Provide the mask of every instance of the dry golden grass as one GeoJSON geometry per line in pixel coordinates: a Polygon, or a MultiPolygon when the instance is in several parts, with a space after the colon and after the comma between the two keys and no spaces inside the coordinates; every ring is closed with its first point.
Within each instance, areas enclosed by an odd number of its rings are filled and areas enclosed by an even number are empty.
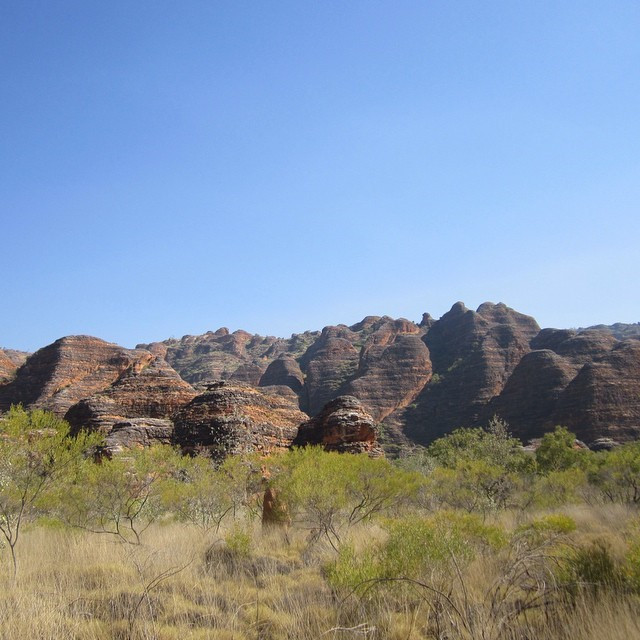
{"type": "MultiPolygon", "coordinates": [[[[223,540],[228,531],[208,538],[192,527],[175,523],[154,525],[147,533],[142,546],[128,545],[104,535],[39,526],[27,530],[18,551],[20,563],[17,584],[13,584],[6,555],[0,556],[5,570],[0,578],[0,639],[5,640],[173,640],[202,639],[229,640],[347,639],[351,638],[413,640],[470,638],[520,640],[640,640],[640,605],[635,595],[601,596],[530,613],[527,624],[516,623],[494,636],[486,593],[491,584],[500,579],[501,566],[495,557],[480,557],[469,566],[460,580],[453,579],[452,601],[463,604],[461,613],[475,620],[471,633],[456,618],[439,630],[434,625],[435,600],[419,587],[382,591],[374,599],[335,596],[323,575],[323,566],[331,557],[331,551],[320,547],[308,552],[304,532],[262,535],[257,527],[250,531],[251,548],[232,552],[223,540]]],[[[615,553],[623,554],[625,527],[634,515],[629,509],[581,506],[564,509],[577,521],[579,537],[607,537],[615,553]]],[[[373,525],[355,533],[354,546],[364,548],[384,534],[373,525]]],[[[523,519],[519,517],[504,515],[500,519],[507,525],[523,519]]]]}

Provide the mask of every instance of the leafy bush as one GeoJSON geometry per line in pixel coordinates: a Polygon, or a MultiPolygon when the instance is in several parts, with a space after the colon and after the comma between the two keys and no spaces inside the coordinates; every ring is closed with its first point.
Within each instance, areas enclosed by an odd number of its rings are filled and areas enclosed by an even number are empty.
{"type": "Polygon", "coordinates": [[[595,457],[594,462],[589,472],[589,481],[598,488],[608,501],[635,504],[640,504],[640,443],[635,442],[618,447],[608,452],[602,452],[595,457]]]}
{"type": "Polygon", "coordinates": [[[556,426],[554,431],[544,435],[536,452],[536,458],[538,469],[542,472],[562,471],[577,466],[587,452],[575,449],[575,435],[569,431],[566,427],[560,426],[556,426]]]}
{"type": "Polygon", "coordinates": [[[479,461],[511,471],[527,472],[533,470],[533,460],[523,451],[519,440],[510,436],[507,424],[495,416],[489,423],[486,429],[478,428],[461,428],[433,442],[428,449],[429,455],[437,460],[440,465],[447,468],[455,468],[463,461],[479,461]]]}
{"type": "Polygon", "coordinates": [[[177,472],[182,460],[178,452],[168,446],[158,446],[143,450],[131,450],[112,459],[103,459],[99,465],[87,459],[78,468],[73,483],[60,489],[58,511],[61,518],[72,526],[100,533],[112,534],[122,541],[140,544],[142,535],[154,521],[167,511],[163,498],[166,489],[166,485],[177,472]]]}
{"type": "Polygon", "coordinates": [[[98,444],[100,437],[81,433],[75,438],[70,437],[68,424],[51,413],[39,410],[27,411],[20,406],[12,406],[9,412],[0,419],[0,531],[10,550],[13,567],[14,579],[17,572],[17,560],[16,549],[23,524],[44,510],[50,509],[55,491],[66,482],[76,469],[98,444]]]}
{"type": "Polygon", "coordinates": [[[293,521],[298,525],[311,531],[313,540],[323,536],[337,551],[343,532],[353,526],[369,520],[374,516],[399,510],[414,497],[423,480],[421,474],[401,470],[385,459],[373,459],[364,454],[348,455],[325,451],[318,447],[307,447],[294,450],[274,461],[272,483],[276,488],[283,503],[287,505],[293,521]]]}
{"type": "Polygon", "coordinates": [[[507,543],[507,537],[499,527],[485,525],[477,515],[441,512],[428,518],[409,516],[386,521],[383,525],[389,537],[382,543],[357,555],[352,545],[346,545],[340,549],[337,559],[327,569],[327,576],[330,583],[337,590],[369,590],[373,582],[400,579],[421,580],[432,579],[437,575],[447,575],[465,565],[479,553],[489,549],[499,549],[507,543]]]}

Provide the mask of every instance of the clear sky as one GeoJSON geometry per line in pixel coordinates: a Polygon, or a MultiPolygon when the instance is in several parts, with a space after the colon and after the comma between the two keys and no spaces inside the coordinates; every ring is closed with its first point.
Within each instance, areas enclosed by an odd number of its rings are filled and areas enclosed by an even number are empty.
{"type": "Polygon", "coordinates": [[[125,345],[224,327],[281,336],[340,322],[350,324],[375,313],[418,320],[424,310],[438,318],[458,299],[474,308],[487,299],[535,316],[541,325],[565,327],[640,320],[640,7],[639,1],[294,0],[139,0],[21,0],[0,3],[0,336],[1,346],[34,350],[65,334],[91,334],[125,345]]]}

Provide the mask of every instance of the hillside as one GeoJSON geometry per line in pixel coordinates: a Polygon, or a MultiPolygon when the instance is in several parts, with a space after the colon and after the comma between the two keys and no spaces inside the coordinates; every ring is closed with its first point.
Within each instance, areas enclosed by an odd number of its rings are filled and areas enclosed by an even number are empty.
{"type": "Polygon", "coordinates": [[[52,410],[64,417],[68,410],[76,429],[85,424],[100,425],[104,432],[125,420],[133,430],[155,426],[153,420],[163,420],[164,437],[173,414],[214,383],[222,380],[279,394],[309,416],[317,416],[328,403],[345,394],[357,398],[376,423],[382,425],[383,439],[388,448],[413,443],[426,444],[458,427],[485,424],[494,414],[506,419],[514,435],[524,440],[540,436],[559,423],[568,425],[587,444],[603,436],[622,442],[640,437],[640,340],[633,336],[636,325],[601,325],[585,330],[541,329],[535,320],[502,304],[485,303],[473,311],[459,301],[437,321],[426,313],[420,322],[371,315],[351,326],[341,324],[284,338],[256,335],[224,328],[199,335],[137,345],[134,351],[87,336],[65,337],[29,356],[24,363],[4,357],[8,371],[0,385],[0,412],[15,403],[52,410]]]}

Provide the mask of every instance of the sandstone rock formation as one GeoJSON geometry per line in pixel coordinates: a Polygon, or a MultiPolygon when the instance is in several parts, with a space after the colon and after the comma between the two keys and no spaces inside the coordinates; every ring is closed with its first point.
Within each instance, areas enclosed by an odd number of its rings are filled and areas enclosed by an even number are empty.
{"type": "Polygon", "coordinates": [[[552,417],[552,423],[565,425],[582,440],[590,443],[606,436],[619,443],[640,438],[640,341],[631,339],[620,342],[613,347],[609,353],[582,367],[576,377],[568,386],[560,398],[552,417]]]}
{"type": "Polygon", "coordinates": [[[259,382],[259,386],[285,386],[290,388],[297,396],[301,393],[305,382],[304,375],[297,361],[288,354],[283,354],[271,362],[262,376],[259,382]]]}
{"type": "Polygon", "coordinates": [[[114,422],[111,428],[105,437],[105,449],[110,454],[133,448],[143,448],[158,444],[169,445],[173,444],[173,424],[170,419],[138,418],[125,419],[114,422]]]}
{"type": "Polygon", "coordinates": [[[270,387],[258,388],[231,382],[221,382],[210,386],[207,391],[199,395],[174,415],[173,419],[175,427],[174,440],[186,452],[207,452],[215,459],[221,459],[230,454],[257,452],[264,455],[288,448],[295,437],[299,426],[307,417],[292,399],[278,393],[279,389],[270,387]]]}
{"type": "Polygon", "coordinates": [[[156,441],[167,443],[171,441],[173,428],[169,419],[173,413],[193,399],[198,394],[191,386],[180,378],[176,372],[159,356],[153,356],[144,366],[131,366],[109,387],[90,396],[73,405],[66,413],[65,418],[71,425],[73,432],[82,428],[103,433],[106,437],[107,449],[150,444],[156,441]]]}
{"type": "Polygon", "coordinates": [[[368,316],[361,322],[351,326],[326,327],[319,338],[300,359],[302,370],[306,376],[300,405],[311,415],[315,415],[331,400],[341,395],[353,395],[361,400],[366,410],[378,421],[411,403],[429,380],[432,372],[428,349],[422,340],[424,329],[404,319],[395,320],[388,317],[368,316]]]}
{"type": "Polygon", "coordinates": [[[446,314],[431,326],[424,339],[429,349],[434,374],[430,382],[410,406],[399,415],[391,416],[389,422],[403,423],[405,433],[415,441],[426,444],[458,427],[476,425],[486,404],[495,396],[500,393],[517,364],[530,349],[529,343],[541,330],[533,318],[519,313],[503,304],[484,303],[474,312],[459,302],[446,314]]]}
{"type": "Polygon", "coordinates": [[[335,451],[343,453],[366,453],[374,458],[385,455],[377,440],[377,430],[373,418],[368,414],[359,400],[352,396],[340,396],[327,404],[318,415],[302,424],[293,442],[293,446],[322,445],[326,451],[335,451]]]}
{"type": "Polygon", "coordinates": [[[271,362],[286,352],[293,357],[300,357],[317,336],[319,332],[307,332],[303,334],[295,334],[289,339],[253,335],[241,330],[230,333],[228,329],[222,328],[216,331],[197,336],[186,335],[179,340],[174,339],[147,344],[141,344],[137,347],[161,354],[183,379],[195,386],[205,389],[208,384],[221,380],[234,379],[238,381],[256,385],[271,362]]]}
{"type": "MultiPolygon", "coordinates": [[[[616,323],[612,325],[608,325],[600,324],[589,327],[585,330],[594,330],[603,331],[609,333],[619,340],[623,340],[631,338],[634,339],[640,339],[640,322],[634,323],[616,323]]],[[[583,331],[584,329],[579,330],[583,331]]]]}
{"type": "Polygon", "coordinates": [[[334,327],[325,327],[317,341],[308,349],[301,360],[302,368],[306,375],[304,394],[301,405],[304,410],[311,415],[317,414],[327,402],[339,395],[341,389],[351,377],[355,375],[359,362],[359,351],[356,347],[357,335],[344,325],[334,327]]]}
{"type": "Polygon", "coordinates": [[[71,406],[80,400],[106,388],[118,379],[122,373],[131,368],[135,369],[144,367],[153,357],[149,352],[141,350],[130,350],[94,337],[84,336],[71,336],[62,338],[31,355],[16,373],[15,379],[0,387],[0,411],[5,411],[13,404],[22,403],[25,407],[47,409],[62,417],[71,406]]]}
{"type": "MultiPolygon", "coordinates": [[[[425,313],[419,323],[382,316],[368,316],[356,324],[325,327],[322,332],[310,331],[284,339],[222,329],[202,335],[156,342],[131,350],[81,335],[64,338],[30,356],[21,367],[24,355],[0,349],[0,412],[21,401],[25,406],[51,409],[62,416],[73,405],[78,405],[69,416],[77,425],[81,419],[102,430],[139,443],[169,437],[170,425],[151,422],[168,419],[170,411],[159,412],[150,407],[164,392],[153,373],[165,358],[181,377],[201,392],[217,380],[228,380],[227,392],[243,388],[247,407],[278,402],[297,413],[299,423],[318,415],[329,402],[343,395],[355,396],[376,423],[383,423],[384,445],[390,451],[413,441],[426,444],[458,427],[483,425],[496,413],[507,421],[515,435],[525,441],[539,436],[563,421],[589,443],[602,436],[619,442],[636,436],[634,391],[640,375],[634,357],[640,324],[620,324],[576,330],[540,329],[535,320],[501,304],[484,303],[474,312],[458,302],[437,321],[425,313]],[[133,383],[130,399],[149,393],[146,407],[133,410],[125,389],[133,383]],[[259,395],[247,400],[252,387],[259,387],[259,395]],[[632,337],[621,348],[620,337],[632,337]]],[[[183,383],[174,371],[169,397],[183,383]]],[[[267,435],[261,445],[258,438],[251,447],[270,449],[267,435]]],[[[180,407],[169,398],[167,408],[180,407]]],[[[270,442],[280,441],[275,434],[270,442]]]]}
{"type": "Polygon", "coordinates": [[[230,334],[226,328],[199,336],[186,336],[181,339],[138,346],[163,354],[184,379],[200,387],[220,379],[247,383],[252,385],[289,387],[298,395],[300,407],[311,415],[318,413],[326,403],[342,394],[351,393],[360,397],[369,411],[379,420],[411,402],[429,380],[431,369],[428,350],[421,338],[433,321],[426,313],[421,326],[403,319],[395,320],[389,317],[369,316],[351,327],[343,325],[325,327],[322,332],[295,334],[289,339],[255,336],[239,331],[230,334]]]}
{"type": "Polygon", "coordinates": [[[8,349],[0,349],[0,385],[9,381],[14,377],[17,370],[26,360],[29,354],[24,352],[8,349]]]}
{"type": "Polygon", "coordinates": [[[618,342],[609,332],[585,331],[579,333],[568,330],[544,329],[531,342],[533,351],[523,357],[499,396],[493,399],[484,413],[485,420],[495,413],[507,421],[514,435],[525,441],[538,437],[558,424],[556,409],[567,388],[583,366],[606,356],[618,342]]]}
{"type": "Polygon", "coordinates": [[[526,354],[516,368],[499,396],[493,399],[484,413],[485,421],[493,415],[497,415],[506,421],[513,435],[525,442],[539,437],[552,428],[549,423],[559,397],[577,373],[579,367],[550,349],[542,349],[526,354]]]}
{"type": "Polygon", "coordinates": [[[432,368],[429,351],[421,337],[421,331],[416,325],[405,320],[396,320],[383,322],[367,338],[361,350],[358,369],[353,379],[345,385],[345,393],[356,396],[370,412],[376,421],[380,421],[397,409],[405,407],[414,399],[431,378],[432,368]]]}

